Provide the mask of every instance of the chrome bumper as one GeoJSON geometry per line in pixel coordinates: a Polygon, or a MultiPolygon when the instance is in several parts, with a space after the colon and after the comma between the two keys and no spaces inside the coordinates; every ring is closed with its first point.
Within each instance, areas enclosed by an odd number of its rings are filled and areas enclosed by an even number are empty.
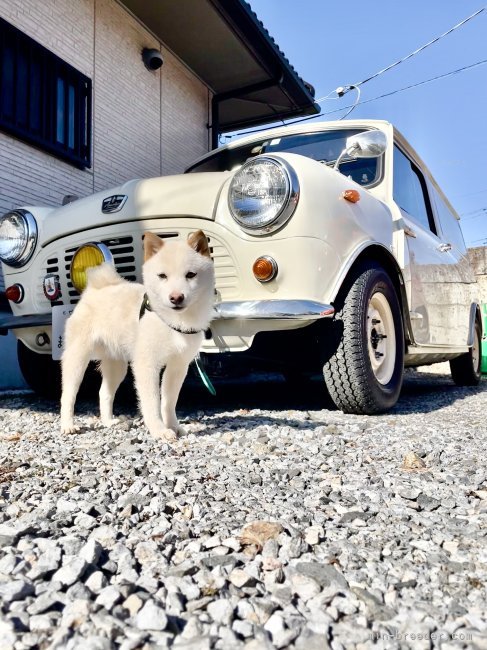
{"type": "Polygon", "coordinates": [[[335,310],[331,305],[320,303],[315,301],[299,300],[260,300],[256,301],[246,301],[224,302],[215,305],[216,319],[236,319],[251,320],[255,319],[298,320],[315,320],[321,318],[328,318],[333,316],[335,310]]]}
{"type": "MultiPolygon", "coordinates": [[[[300,300],[264,300],[262,301],[245,301],[223,302],[215,305],[215,320],[249,320],[260,319],[283,320],[313,320],[332,317],[335,309],[330,305],[314,301],[300,300]]],[[[51,313],[34,315],[16,316],[10,314],[0,315],[0,334],[6,334],[8,330],[31,327],[52,326],[52,320],[51,313]]]]}

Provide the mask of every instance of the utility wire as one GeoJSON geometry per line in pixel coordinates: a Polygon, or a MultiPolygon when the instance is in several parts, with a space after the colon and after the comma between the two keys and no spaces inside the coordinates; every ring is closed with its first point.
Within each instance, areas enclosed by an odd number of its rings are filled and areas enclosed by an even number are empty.
{"type": "Polygon", "coordinates": [[[481,217],[485,216],[487,212],[487,208],[485,207],[466,213],[460,214],[460,217],[464,220],[472,220],[481,217]]]}
{"type": "Polygon", "coordinates": [[[487,10],[487,6],[485,6],[480,9],[457,24],[445,32],[412,52],[408,55],[402,58],[363,80],[354,84],[355,87],[362,85],[384,73],[416,55],[425,49],[451,33],[483,12],[487,10]]]}
{"type": "MultiPolygon", "coordinates": [[[[361,102],[357,102],[341,109],[336,109],[320,114],[321,116],[326,115],[350,108],[355,108],[355,106],[369,103],[376,100],[391,96],[398,93],[441,79],[487,63],[487,59],[485,59],[480,61],[440,75],[410,85],[375,97],[361,102]]],[[[312,119],[320,116],[309,116],[311,117],[298,119],[291,123],[312,119]]]]}
{"type": "MultiPolygon", "coordinates": [[[[349,105],[341,108],[294,120],[286,122],[286,126],[314,119],[349,109],[353,109],[358,105],[362,105],[417,87],[444,78],[487,63],[487,59],[485,59],[449,72],[419,82],[402,88],[391,91],[367,100],[349,105]]],[[[268,130],[269,126],[235,134],[237,136],[249,135],[258,132],[268,130]]]]}

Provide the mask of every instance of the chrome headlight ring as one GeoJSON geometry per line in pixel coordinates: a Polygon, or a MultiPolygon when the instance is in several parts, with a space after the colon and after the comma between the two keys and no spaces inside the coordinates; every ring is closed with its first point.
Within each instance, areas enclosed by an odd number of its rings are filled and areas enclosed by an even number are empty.
{"type": "Polygon", "coordinates": [[[244,164],[234,175],[229,186],[228,199],[228,204],[231,215],[244,231],[256,235],[269,234],[281,228],[289,219],[295,211],[299,197],[299,184],[297,176],[293,168],[287,161],[269,156],[259,156],[244,164]]]}
{"type": "Polygon", "coordinates": [[[7,265],[15,268],[23,266],[29,261],[33,254],[36,246],[38,235],[38,229],[36,221],[33,215],[28,211],[24,209],[17,209],[8,212],[0,218],[0,260],[7,265]],[[10,229],[8,226],[8,221],[10,221],[10,229]]]}

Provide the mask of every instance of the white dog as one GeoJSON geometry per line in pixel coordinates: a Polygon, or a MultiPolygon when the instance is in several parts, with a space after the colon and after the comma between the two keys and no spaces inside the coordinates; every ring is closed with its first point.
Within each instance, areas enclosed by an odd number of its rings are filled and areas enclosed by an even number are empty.
{"type": "Polygon", "coordinates": [[[214,267],[209,250],[206,235],[200,230],[189,235],[187,241],[165,240],[149,232],[144,238],[143,284],[129,282],[120,277],[109,263],[89,270],[87,287],[73,313],[66,323],[65,348],[62,358],[61,429],[65,434],[77,431],[73,419],[76,396],[87,366],[90,360],[98,360],[102,377],[100,392],[100,414],[102,423],[107,427],[115,423],[112,412],[115,393],[126,374],[129,362],[132,368],[144,422],[152,436],[173,441],[182,430],[178,423],[175,410],[177,401],[189,364],[197,354],[212,316],[214,297],[214,267]],[[160,372],[163,367],[164,371],[160,387],[160,372]]]}

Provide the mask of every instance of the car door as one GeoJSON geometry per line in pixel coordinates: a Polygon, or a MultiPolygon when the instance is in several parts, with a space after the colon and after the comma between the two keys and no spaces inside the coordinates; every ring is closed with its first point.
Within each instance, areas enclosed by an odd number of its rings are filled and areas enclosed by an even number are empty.
{"type": "MultiPolygon", "coordinates": [[[[449,347],[461,345],[459,333],[456,324],[460,316],[455,294],[459,279],[456,257],[451,252],[452,246],[443,240],[435,218],[425,176],[412,159],[396,143],[394,147],[393,162],[393,199],[400,211],[402,228],[404,233],[404,273],[406,288],[410,301],[410,317],[415,343],[419,345],[434,347],[449,347]]],[[[465,345],[467,338],[466,331],[462,344],[465,345]]]]}

